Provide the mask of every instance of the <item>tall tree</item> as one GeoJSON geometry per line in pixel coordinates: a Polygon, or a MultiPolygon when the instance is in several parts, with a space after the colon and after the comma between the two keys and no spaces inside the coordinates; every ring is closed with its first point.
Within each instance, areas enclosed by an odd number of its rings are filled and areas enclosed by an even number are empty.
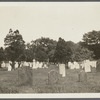
{"type": "Polygon", "coordinates": [[[13,62],[18,60],[21,56],[21,54],[22,56],[25,48],[25,43],[22,36],[19,32],[19,30],[14,31],[11,29],[10,29],[8,34],[7,35],[4,40],[5,46],[7,48],[5,48],[8,60],[11,60],[13,62]]]}
{"type": "Polygon", "coordinates": [[[60,38],[59,38],[56,48],[55,52],[54,56],[55,55],[54,57],[56,62],[62,63],[66,63],[71,59],[72,51],[70,46],[69,43],[67,43],[64,39],[60,38]]]}
{"type": "Polygon", "coordinates": [[[97,31],[93,30],[93,31],[86,33],[83,35],[83,42],[80,42],[80,44],[86,48],[87,48],[91,51],[93,51],[95,56],[94,55],[94,59],[99,59],[100,57],[100,31],[97,31]]]}

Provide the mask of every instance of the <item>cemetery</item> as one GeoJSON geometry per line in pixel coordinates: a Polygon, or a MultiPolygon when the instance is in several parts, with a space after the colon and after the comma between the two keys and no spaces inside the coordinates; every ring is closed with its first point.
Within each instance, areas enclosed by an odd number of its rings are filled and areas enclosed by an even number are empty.
{"type": "MultiPolygon", "coordinates": [[[[1,47],[0,50],[0,93],[96,93],[100,92],[100,53],[99,55],[100,48],[100,44],[95,43],[95,46],[94,44],[88,45],[87,40],[83,42],[77,43],[75,43],[71,41],[66,41],[60,37],[59,37],[58,41],[53,40],[53,39],[41,37],[41,38],[34,40],[33,40],[29,43],[26,44],[18,30],[14,31],[10,29],[8,34],[7,35],[5,39],[4,37],[5,48],[1,47]]],[[[86,39],[90,39],[90,33],[98,35],[100,31],[98,33],[98,31],[94,33],[94,31],[93,31],[86,34],[88,38],[86,39]]],[[[83,36],[83,40],[84,38],[86,36],[83,36]]]]}
{"type": "Polygon", "coordinates": [[[44,65],[38,62],[34,59],[33,62],[21,62],[21,65],[22,66],[18,67],[18,62],[15,62],[15,70],[12,70],[10,65],[11,61],[10,61],[6,63],[3,61],[1,65],[1,67],[5,69],[3,72],[1,69],[0,74],[0,93],[88,93],[86,92],[91,93],[100,92],[100,78],[100,74],[98,71],[92,72],[91,70],[92,66],[96,70],[97,65],[96,61],[91,61],[87,60],[82,62],[82,64],[78,65],[80,63],[76,62],[69,62],[68,65],[68,70],[65,66],[65,64],[58,64],[58,66],[55,64],[50,64],[49,66],[45,65],[47,67],[41,66],[44,65]],[[94,62],[94,64],[90,64],[94,62]],[[29,64],[32,63],[32,65],[29,64]],[[85,66],[80,66],[83,65],[85,66]]]}

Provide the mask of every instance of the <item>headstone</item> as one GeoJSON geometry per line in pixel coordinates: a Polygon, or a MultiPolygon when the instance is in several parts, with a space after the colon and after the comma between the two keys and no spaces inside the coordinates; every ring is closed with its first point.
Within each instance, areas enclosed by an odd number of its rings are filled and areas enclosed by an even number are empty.
{"type": "Polygon", "coordinates": [[[39,62],[37,60],[36,64],[36,68],[39,68],[39,62]]]}
{"type": "Polygon", "coordinates": [[[44,65],[44,68],[48,68],[46,62],[44,65]]]}
{"type": "Polygon", "coordinates": [[[39,64],[39,68],[42,68],[43,64],[41,61],[39,64]]]}
{"type": "Polygon", "coordinates": [[[58,83],[59,79],[59,73],[57,71],[53,70],[52,69],[49,73],[48,71],[48,84],[53,85],[58,83]]]}
{"type": "Polygon", "coordinates": [[[1,65],[2,68],[6,67],[5,66],[4,60],[1,65]]]}
{"type": "Polygon", "coordinates": [[[65,64],[59,64],[59,72],[62,76],[63,77],[67,76],[66,75],[65,68],[65,64]]]}
{"type": "Polygon", "coordinates": [[[23,65],[24,66],[29,66],[28,62],[25,61],[23,65]]]}
{"type": "Polygon", "coordinates": [[[81,82],[86,82],[87,80],[87,74],[83,71],[85,70],[81,70],[79,74],[78,75],[78,81],[81,82]]]}
{"type": "Polygon", "coordinates": [[[37,69],[36,62],[34,58],[33,61],[33,69],[37,69]]]}
{"type": "Polygon", "coordinates": [[[7,67],[9,72],[10,71],[12,70],[11,64],[10,66],[10,62],[7,67]]]}
{"type": "Polygon", "coordinates": [[[90,65],[95,68],[96,68],[96,65],[97,61],[90,61],[90,65]]]}
{"type": "Polygon", "coordinates": [[[84,62],[85,66],[85,72],[91,72],[90,60],[89,62],[89,60],[85,60],[84,62]]]}
{"type": "Polygon", "coordinates": [[[31,62],[29,62],[29,66],[32,68],[33,67],[33,63],[31,62]]]}
{"type": "Polygon", "coordinates": [[[15,62],[15,69],[18,68],[19,64],[18,66],[18,62],[15,62]]]}
{"type": "Polygon", "coordinates": [[[27,66],[24,66],[18,69],[18,84],[21,85],[32,85],[33,83],[33,74],[31,68],[27,66]]]}
{"type": "Polygon", "coordinates": [[[75,69],[79,69],[80,67],[78,63],[76,62],[74,62],[74,67],[75,69]]]}

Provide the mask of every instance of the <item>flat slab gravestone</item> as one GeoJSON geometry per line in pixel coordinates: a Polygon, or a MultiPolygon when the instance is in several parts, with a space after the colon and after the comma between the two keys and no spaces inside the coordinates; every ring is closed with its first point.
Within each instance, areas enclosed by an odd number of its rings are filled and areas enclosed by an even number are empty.
{"type": "Polygon", "coordinates": [[[1,65],[2,68],[6,67],[5,66],[4,60],[1,65]]]}
{"type": "Polygon", "coordinates": [[[79,74],[78,75],[78,81],[81,82],[86,82],[87,80],[87,74],[83,71],[85,70],[81,70],[79,74]]]}
{"type": "Polygon", "coordinates": [[[57,84],[59,80],[59,73],[57,71],[53,70],[52,69],[49,73],[48,71],[48,84],[53,85],[53,84],[57,84]]]}
{"type": "Polygon", "coordinates": [[[33,67],[33,63],[31,62],[29,62],[29,66],[32,67],[33,67]]]}
{"type": "Polygon", "coordinates": [[[65,65],[65,64],[59,64],[59,74],[63,75],[61,76],[64,77],[66,76],[65,65]]]}
{"type": "Polygon", "coordinates": [[[41,61],[39,64],[39,68],[42,68],[43,64],[41,61]]]}
{"type": "Polygon", "coordinates": [[[37,69],[36,62],[34,58],[33,60],[33,68],[31,69],[37,69]]]}
{"type": "Polygon", "coordinates": [[[10,70],[11,72],[12,68],[10,64],[9,62],[7,67],[9,72],[10,70]]]}
{"type": "Polygon", "coordinates": [[[79,62],[74,62],[74,67],[75,69],[79,69],[80,67],[78,63],[79,62]]]}
{"type": "Polygon", "coordinates": [[[84,62],[85,66],[85,72],[91,72],[90,60],[89,62],[89,60],[85,60],[84,62]]]}
{"type": "Polygon", "coordinates": [[[31,68],[27,66],[24,66],[18,69],[18,84],[21,85],[32,85],[33,83],[33,74],[31,68]]]}
{"type": "Polygon", "coordinates": [[[18,62],[15,62],[15,69],[18,68],[19,65],[18,62]]]}

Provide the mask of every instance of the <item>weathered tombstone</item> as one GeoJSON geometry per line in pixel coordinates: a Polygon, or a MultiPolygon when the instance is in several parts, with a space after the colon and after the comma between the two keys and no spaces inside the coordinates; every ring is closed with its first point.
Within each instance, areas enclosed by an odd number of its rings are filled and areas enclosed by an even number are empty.
{"type": "Polygon", "coordinates": [[[33,67],[33,63],[31,62],[29,62],[29,66],[32,68],[33,67]]]}
{"type": "Polygon", "coordinates": [[[81,82],[86,82],[87,80],[87,74],[83,71],[85,70],[81,70],[79,74],[78,72],[78,81],[81,82]]]}
{"type": "Polygon", "coordinates": [[[97,61],[90,61],[90,65],[95,68],[96,68],[96,65],[97,61]]]}
{"type": "Polygon", "coordinates": [[[68,62],[68,68],[71,69],[71,62],[68,62]]]}
{"type": "Polygon", "coordinates": [[[36,68],[39,68],[39,62],[37,60],[36,64],[36,68]]]}
{"type": "Polygon", "coordinates": [[[66,76],[65,65],[66,64],[59,64],[59,73],[63,76],[61,77],[65,77],[66,76]]]}
{"type": "Polygon", "coordinates": [[[42,68],[43,64],[41,61],[39,64],[39,68],[42,68]]]}
{"type": "Polygon", "coordinates": [[[59,73],[57,71],[53,70],[52,69],[49,73],[48,71],[48,84],[53,85],[53,84],[57,84],[59,80],[59,73]]]}
{"type": "Polygon", "coordinates": [[[46,62],[44,65],[44,68],[48,68],[46,62]]]}
{"type": "Polygon", "coordinates": [[[96,64],[96,71],[99,72],[100,72],[100,59],[99,59],[96,64]]]}
{"type": "Polygon", "coordinates": [[[18,68],[19,64],[18,66],[18,62],[15,62],[15,69],[18,68]]]}
{"type": "Polygon", "coordinates": [[[4,60],[1,64],[1,67],[4,68],[5,66],[4,60]]]}
{"type": "Polygon", "coordinates": [[[85,66],[85,72],[91,72],[90,60],[89,62],[89,60],[85,60],[84,62],[85,66]]]}
{"type": "Polygon", "coordinates": [[[32,85],[33,83],[33,74],[31,68],[27,66],[24,66],[18,69],[18,84],[21,85],[32,85]]]}
{"type": "Polygon", "coordinates": [[[29,64],[25,61],[24,60],[23,66],[29,66],[29,64]]]}
{"type": "Polygon", "coordinates": [[[10,62],[7,67],[9,72],[10,71],[12,70],[11,64],[10,66],[10,62]]]}
{"type": "Polygon", "coordinates": [[[75,69],[79,69],[80,67],[78,63],[76,62],[74,62],[74,67],[75,69]]]}
{"type": "Polygon", "coordinates": [[[34,58],[33,61],[33,69],[37,69],[36,62],[34,58]]]}

